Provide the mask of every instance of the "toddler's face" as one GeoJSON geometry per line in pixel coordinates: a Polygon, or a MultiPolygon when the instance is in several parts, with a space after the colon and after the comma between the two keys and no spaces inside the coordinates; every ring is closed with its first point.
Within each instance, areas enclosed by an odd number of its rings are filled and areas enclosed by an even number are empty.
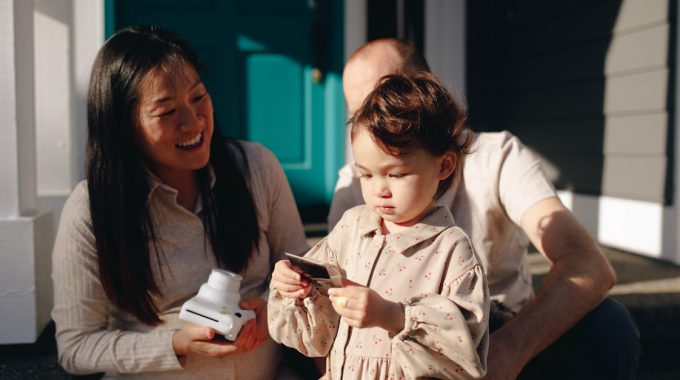
{"type": "MultiPolygon", "coordinates": [[[[445,155],[440,157],[434,156],[423,149],[416,148],[404,156],[394,156],[384,151],[379,147],[365,128],[360,128],[353,137],[352,145],[356,168],[361,175],[360,179],[363,197],[368,207],[383,218],[385,222],[401,226],[410,226],[418,222],[424,213],[428,211],[434,204],[434,200],[440,180],[446,178],[450,172],[446,170],[442,171],[442,164],[444,160],[450,160],[450,155],[445,155]]],[[[445,165],[451,164],[447,161],[445,165]]]]}

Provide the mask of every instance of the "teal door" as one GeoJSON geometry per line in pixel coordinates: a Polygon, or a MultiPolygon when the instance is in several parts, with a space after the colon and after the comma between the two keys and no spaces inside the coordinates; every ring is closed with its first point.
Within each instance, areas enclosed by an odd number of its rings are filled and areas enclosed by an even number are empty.
{"type": "Polygon", "coordinates": [[[191,43],[205,63],[206,81],[214,103],[217,121],[226,135],[260,142],[272,150],[284,167],[298,204],[308,206],[327,205],[330,201],[337,171],[343,162],[344,140],[344,108],[341,83],[341,72],[343,60],[342,44],[342,1],[306,0],[191,0],[108,0],[107,5],[107,36],[120,27],[131,25],[156,25],[175,32],[191,43]]]}

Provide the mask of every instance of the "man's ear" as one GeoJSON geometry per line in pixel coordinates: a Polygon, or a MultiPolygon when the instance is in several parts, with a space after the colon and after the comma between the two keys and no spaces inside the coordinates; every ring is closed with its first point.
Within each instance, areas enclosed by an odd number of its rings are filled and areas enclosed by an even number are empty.
{"type": "Polygon", "coordinates": [[[454,173],[456,167],[457,157],[454,153],[450,152],[446,152],[442,157],[439,174],[439,180],[444,180],[454,173]]]}

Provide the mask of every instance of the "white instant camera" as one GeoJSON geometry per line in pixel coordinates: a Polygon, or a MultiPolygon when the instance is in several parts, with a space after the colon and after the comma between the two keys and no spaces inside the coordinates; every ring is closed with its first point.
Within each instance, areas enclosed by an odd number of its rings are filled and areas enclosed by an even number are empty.
{"type": "Polygon", "coordinates": [[[199,325],[210,327],[230,341],[235,341],[243,325],[248,321],[255,318],[255,313],[251,310],[243,310],[239,308],[240,295],[239,290],[242,276],[229,271],[215,268],[210,275],[208,281],[201,286],[197,295],[184,303],[179,314],[180,319],[199,325]]]}

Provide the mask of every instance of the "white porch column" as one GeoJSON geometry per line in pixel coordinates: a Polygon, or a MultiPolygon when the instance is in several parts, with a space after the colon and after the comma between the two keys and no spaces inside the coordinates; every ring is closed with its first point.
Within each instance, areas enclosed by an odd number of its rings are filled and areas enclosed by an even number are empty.
{"type": "Polygon", "coordinates": [[[18,0],[0,0],[0,205],[0,288],[0,344],[28,343],[34,342],[49,320],[49,315],[52,305],[50,248],[52,244],[52,226],[50,213],[38,213],[37,208],[35,128],[34,123],[34,67],[33,2],[18,0]]]}
{"type": "Polygon", "coordinates": [[[62,207],[75,185],[84,178],[84,169],[87,133],[86,97],[90,71],[96,55],[104,40],[104,0],[33,0],[34,7],[35,99],[35,125],[37,149],[37,204],[39,210],[51,211],[56,232],[62,207]]]}

